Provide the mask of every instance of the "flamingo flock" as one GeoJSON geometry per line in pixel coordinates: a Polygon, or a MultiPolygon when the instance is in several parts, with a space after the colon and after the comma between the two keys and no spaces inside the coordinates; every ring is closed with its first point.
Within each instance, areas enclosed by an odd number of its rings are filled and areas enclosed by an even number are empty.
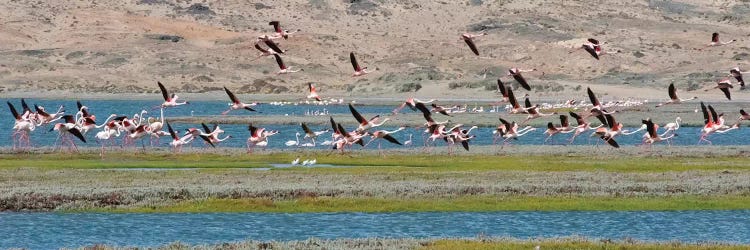
{"type": "MultiPolygon", "coordinates": [[[[77,152],[76,142],[87,143],[86,134],[98,129],[94,137],[101,146],[101,154],[103,158],[107,146],[111,147],[116,144],[115,139],[122,137],[122,147],[135,146],[138,141],[145,150],[147,137],[151,146],[159,146],[161,136],[168,136],[172,139],[168,144],[176,154],[199,138],[207,146],[214,147],[233,137],[227,134],[215,123],[212,128],[203,123],[200,128],[185,128],[183,133],[164,120],[164,110],[189,105],[189,101],[179,101],[178,95],[169,91],[160,80],[157,85],[164,99],[161,104],[152,108],[161,110],[159,118],[143,118],[148,111],[144,110],[131,116],[112,114],[99,124],[88,107],[77,101],[76,115],[66,115],[63,105],[54,112],[47,112],[43,106],[34,105],[34,110],[21,98],[21,112],[10,102],[6,102],[15,121],[11,135],[14,149],[31,147],[30,134],[40,127],[50,126],[49,131],[58,131],[56,148],[66,148],[77,152]]],[[[591,131],[590,135],[615,148],[620,148],[616,138],[646,131],[642,137],[642,145],[651,145],[677,137],[681,120],[678,116],[673,123],[665,124],[663,133],[658,133],[659,126],[649,118],[644,118],[639,129],[632,131],[624,130],[622,123],[617,122],[615,116],[620,110],[607,110],[622,103],[609,104],[600,102],[591,88],[586,88],[590,104],[573,100],[565,101],[566,106],[586,107],[582,112],[570,112],[566,115],[555,112],[544,113],[552,107],[532,103],[530,95],[526,92],[522,97],[524,102],[522,107],[514,92],[532,90],[532,83],[522,74],[542,71],[535,69],[523,69],[514,67],[509,69],[506,77],[518,83],[521,89],[514,89],[501,79],[497,79],[497,90],[503,97],[492,105],[507,103],[506,110],[508,114],[527,114],[526,118],[520,122],[513,121],[503,114],[498,119],[498,126],[492,131],[493,145],[501,141],[503,147],[538,129],[525,124],[532,120],[553,117],[560,120],[559,126],[548,121],[544,134],[546,143],[563,134],[571,134],[567,143],[573,143],[577,137],[591,131]],[[590,118],[596,118],[601,124],[597,126],[591,126],[590,118]],[[575,124],[570,124],[568,116],[575,120],[575,124]]],[[[299,125],[302,133],[296,132],[295,139],[284,143],[289,147],[315,147],[320,144],[343,153],[357,144],[363,148],[377,141],[379,150],[383,142],[409,147],[415,144],[410,133],[409,140],[402,143],[393,136],[408,128],[400,125],[396,130],[376,129],[392,119],[378,115],[366,119],[351,103],[347,106],[356,123],[357,127],[347,128],[330,117],[330,129],[318,131],[311,130],[304,122],[299,125]],[[326,133],[331,133],[330,140],[319,141],[326,133]]],[[[422,142],[425,150],[430,150],[442,142],[447,146],[449,154],[454,154],[454,147],[459,146],[468,151],[472,140],[482,135],[472,134],[477,127],[451,121],[454,113],[466,112],[466,107],[440,105],[435,99],[423,100],[410,97],[393,110],[389,116],[398,116],[405,107],[421,114],[426,123],[417,129],[422,130],[422,142]],[[433,114],[439,114],[447,120],[435,121],[433,114]]],[[[289,51],[273,40],[286,39],[301,30],[282,30],[280,21],[270,21],[274,33],[258,36],[253,46],[261,54],[253,60],[273,56],[279,69],[277,75],[304,72],[303,68],[287,65],[283,59],[289,51]]],[[[741,121],[750,119],[747,112],[742,109],[736,123],[727,124],[723,113],[717,113],[712,106],[700,102],[704,123],[698,143],[710,143],[709,135],[737,130],[741,121]]],[[[276,130],[269,130],[251,123],[247,127],[250,134],[246,141],[248,153],[252,153],[254,149],[266,147],[273,136],[280,133],[276,130]]],[[[729,70],[729,74],[704,91],[719,89],[729,101],[734,79],[744,90],[743,72],[738,66],[729,70]]],[[[605,55],[609,57],[623,51],[619,50],[603,50],[604,43],[594,38],[588,38],[584,43],[568,53],[583,49],[596,60],[603,60],[605,55]]],[[[242,102],[231,90],[223,87],[229,99],[228,109],[220,114],[225,115],[234,110],[243,110],[260,113],[258,102],[242,102]]],[[[474,56],[479,56],[481,50],[478,38],[490,35],[484,32],[476,34],[465,33],[460,36],[474,56]]],[[[692,101],[698,98],[679,99],[674,83],[667,88],[668,100],[655,106],[678,105],[692,101]]],[[[353,51],[348,54],[353,71],[351,77],[363,77],[373,72],[359,63],[353,51]]],[[[324,102],[314,83],[307,83],[308,93],[304,99],[324,102]]],[[[711,40],[702,50],[712,47],[729,45],[737,40],[721,41],[718,33],[713,33],[711,40]]],[[[476,107],[472,112],[484,112],[476,107]]]]}

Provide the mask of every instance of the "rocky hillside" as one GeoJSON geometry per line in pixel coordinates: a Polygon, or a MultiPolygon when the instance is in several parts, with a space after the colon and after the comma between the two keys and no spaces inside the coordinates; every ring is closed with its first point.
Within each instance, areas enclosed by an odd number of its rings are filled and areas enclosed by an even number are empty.
{"type": "Polygon", "coordinates": [[[431,95],[471,97],[494,88],[494,79],[509,67],[536,68],[545,74],[526,74],[538,94],[552,96],[581,91],[581,87],[597,84],[603,89],[634,90],[631,95],[638,96],[646,89],[660,89],[673,82],[683,91],[700,89],[728,73],[729,68],[739,65],[750,71],[747,25],[750,21],[750,4],[743,1],[712,1],[690,0],[660,1],[598,1],[464,0],[451,1],[383,0],[292,0],[286,1],[210,0],[42,1],[4,0],[5,14],[0,17],[0,93],[67,90],[73,92],[148,93],[159,91],[155,84],[158,79],[179,92],[209,92],[227,86],[239,93],[298,93],[306,91],[306,82],[313,82],[328,93],[387,96],[403,92],[431,95]],[[279,76],[273,57],[254,60],[259,54],[252,46],[256,36],[272,32],[269,20],[280,20],[284,29],[301,29],[288,40],[280,40],[280,47],[290,50],[284,58],[287,64],[302,68],[304,72],[279,76]],[[568,54],[572,47],[580,45],[589,36],[604,42],[605,50],[622,50],[620,54],[606,55],[598,62],[581,50],[568,54]],[[474,56],[458,37],[462,32],[487,32],[488,36],[476,40],[481,56],[474,56]],[[348,55],[352,51],[356,52],[360,63],[378,71],[364,77],[352,78],[348,55]],[[712,32],[720,32],[724,39],[738,39],[731,45],[698,50],[708,43],[712,32]]]}

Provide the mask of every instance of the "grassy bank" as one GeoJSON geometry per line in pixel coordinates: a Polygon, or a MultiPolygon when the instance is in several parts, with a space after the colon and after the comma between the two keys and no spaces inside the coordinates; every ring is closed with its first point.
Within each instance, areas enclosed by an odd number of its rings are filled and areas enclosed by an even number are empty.
{"type": "Polygon", "coordinates": [[[463,211],[478,212],[501,211],[638,211],[717,210],[750,209],[750,197],[736,197],[732,196],[714,197],[689,196],[655,197],[531,197],[515,196],[509,197],[469,196],[452,199],[443,198],[428,199],[336,198],[321,197],[274,201],[269,199],[211,199],[183,202],[172,205],[125,208],[102,208],[76,211],[157,213],[208,212],[274,212],[295,213],[318,212],[441,212],[463,211]]]}

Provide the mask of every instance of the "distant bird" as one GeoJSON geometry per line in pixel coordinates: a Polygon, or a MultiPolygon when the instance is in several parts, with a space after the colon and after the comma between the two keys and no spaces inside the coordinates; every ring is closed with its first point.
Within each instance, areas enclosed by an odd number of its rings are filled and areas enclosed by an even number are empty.
{"type": "Polygon", "coordinates": [[[300,157],[298,157],[290,163],[292,164],[290,165],[294,166],[299,164],[300,162],[300,157]]]}
{"type": "Polygon", "coordinates": [[[298,29],[295,31],[284,30],[282,29],[279,21],[272,21],[268,24],[273,26],[275,33],[271,36],[275,39],[280,38],[288,39],[288,36],[298,32],[302,30],[298,29]]]}
{"type": "Polygon", "coordinates": [[[719,33],[715,32],[713,34],[712,32],[711,42],[708,44],[703,48],[701,50],[706,48],[709,47],[723,46],[724,45],[730,44],[736,41],[736,39],[733,39],[728,42],[723,42],[720,40],[719,33]]]}
{"type": "Polygon", "coordinates": [[[680,122],[682,121],[680,117],[676,117],[675,122],[671,123],[667,123],[664,127],[665,131],[661,134],[661,136],[665,136],[669,133],[675,133],[680,127],[680,122]]]}
{"type": "Polygon", "coordinates": [[[241,102],[228,88],[224,87],[224,89],[231,101],[232,102],[228,104],[230,108],[222,113],[222,115],[226,115],[228,113],[233,110],[241,109],[245,109],[251,111],[257,111],[251,107],[258,105],[257,104],[257,103],[246,104],[241,102]]]}
{"type": "Polygon", "coordinates": [[[176,94],[169,95],[169,93],[165,87],[161,82],[157,82],[158,85],[161,91],[164,101],[161,105],[162,108],[173,107],[188,104],[190,103],[186,101],[178,103],[177,101],[178,97],[176,94]]]}
{"type": "Polygon", "coordinates": [[[506,74],[511,77],[517,81],[520,85],[522,87],[528,91],[532,90],[531,89],[530,86],[526,80],[523,76],[522,73],[527,72],[532,72],[538,70],[536,69],[525,70],[516,68],[510,68],[508,72],[510,73],[506,74]]]}
{"type": "Polygon", "coordinates": [[[461,35],[461,39],[468,45],[471,50],[475,55],[479,56],[479,52],[474,42],[474,39],[482,36],[487,35],[487,33],[475,34],[465,33],[461,35]]]}
{"type": "Polygon", "coordinates": [[[322,100],[318,94],[315,87],[314,87],[313,83],[308,83],[309,95],[308,93],[307,99],[314,99],[317,101],[322,101],[322,100]]]}
{"type": "Polygon", "coordinates": [[[744,90],[745,88],[745,83],[743,78],[743,74],[746,73],[750,73],[750,72],[742,72],[739,67],[735,67],[735,68],[730,69],[730,73],[729,75],[735,78],[740,84],[740,90],[744,90]]]}
{"type": "MultiPolygon", "coordinates": [[[[578,48],[579,49],[583,49],[587,51],[591,56],[598,60],[600,59],[600,56],[602,56],[606,54],[615,54],[621,52],[620,50],[614,51],[604,51],[599,41],[595,39],[591,38],[588,38],[586,43],[585,43],[578,48]]],[[[568,52],[571,53],[575,51],[575,50],[568,52]]]]}
{"type": "Polygon", "coordinates": [[[214,124],[213,129],[210,129],[206,124],[202,123],[201,124],[205,134],[209,134],[206,137],[209,139],[207,143],[212,146],[215,147],[215,145],[224,141],[233,137],[230,135],[224,136],[226,137],[219,139],[219,135],[225,132],[218,126],[218,124],[214,124]]]}
{"type": "Polygon", "coordinates": [[[508,95],[508,100],[511,106],[511,109],[509,110],[509,114],[523,114],[528,113],[528,109],[520,105],[515,97],[514,93],[513,93],[512,89],[507,89],[508,95]]]}
{"type": "Polygon", "coordinates": [[[278,74],[282,74],[293,73],[298,72],[303,70],[304,69],[292,70],[291,71],[292,66],[286,66],[283,61],[281,57],[278,54],[274,54],[275,59],[280,69],[277,73],[278,74]]]}
{"type": "Polygon", "coordinates": [[[681,99],[677,96],[676,91],[676,87],[675,89],[674,83],[673,83],[669,85],[668,90],[668,94],[670,98],[670,100],[666,102],[656,105],[656,107],[659,107],[664,105],[673,104],[679,104],[683,102],[697,99],[699,97],[694,97],[687,99],[681,99]]]}
{"type": "Polygon", "coordinates": [[[358,63],[353,52],[350,52],[350,60],[354,70],[353,77],[362,76],[369,73],[371,72],[367,70],[367,67],[361,67],[358,63]]]}
{"type": "Polygon", "coordinates": [[[510,123],[503,118],[499,118],[502,124],[498,128],[498,132],[500,133],[500,137],[504,139],[504,145],[508,145],[511,139],[518,140],[516,139],[530,132],[535,130],[535,128],[528,126],[524,127],[524,128],[519,130],[519,125],[514,122],[510,123]]]}
{"type": "Polygon", "coordinates": [[[750,114],[747,113],[744,109],[740,109],[740,117],[739,115],[738,121],[746,120],[750,120],[750,114]]]}
{"type": "Polygon", "coordinates": [[[729,78],[725,78],[716,83],[717,85],[714,87],[707,89],[703,91],[708,91],[712,89],[718,89],[722,91],[727,99],[731,100],[730,88],[733,88],[732,84],[729,78]]]}
{"type": "Polygon", "coordinates": [[[285,145],[289,147],[292,146],[296,146],[300,145],[300,143],[299,138],[300,134],[298,131],[295,136],[296,138],[296,140],[290,140],[286,142],[285,141],[285,145]]]}

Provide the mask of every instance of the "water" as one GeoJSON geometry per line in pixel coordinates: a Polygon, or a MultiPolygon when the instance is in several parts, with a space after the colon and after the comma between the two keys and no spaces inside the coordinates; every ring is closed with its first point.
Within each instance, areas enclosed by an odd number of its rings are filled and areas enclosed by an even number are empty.
{"type": "MultiPolygon", "coordinates": [[[[130,116],[144,109],[150,112],[148,116],[159,116],[158,111],[150,109],[161,103],[157,100],[152,101],[144,100],[131,101],[127,100],[93,100],[81,102],[85,105],[91,107],[90,112],[97,114],[100,120],[106,119],[107,114],[115,113],[130,116]]],[[[291,105],[277,106],[266,104],[262,104],[256,108],[264,113],[249,112],[242,110],[234,110],[232,114],[250,117],[268,115],[301,115],[308,111],[326,111],[330,114],[350,114],[348,107],[344,105],[330,105],[326,106],[306,105],[291,105]]],[[[197,101],[185,106],[165,110],[165,116],[191,116],[191,110],[194,116],[216,115],[227,109],[226,101],[197,101]]],[[[295,135],[298,131],[304,136],[302,129],[297,125],[265,125],[255,124],[270,130],[279,130],[280,134],[274,136],[269,139],[268,148],[273,149],[297,149],[284,145],[288,141],[296,141],[295,135]]],[[[234,136],[220,145],[223,147],[245,147],[249,133],[245,124],[225,124],[220,127],[227,132],[222,136],[230,135],[234,136]]],[[[715,145],[750,145],[750,140],[743,140],[750,135],[750,130],[740,129],[724,134],[714,134],[710,138],[715,145]]],[[[700,127],[682,127],[679,131],[680,136],[673,139],[673,145],[696,145],[700,134],[700,127]]],[[[49,132],[49,125],[31,133],[31,141],[34,146],[53,146],[56,139],[56,132],[49,132]]],[[[68,114],[74,114],[76,108],[74,100],[26,100],[29,105],[37,104],[45,106],[47,110],[56,110],[59,105],[65,105],[68,114]]],[[[542,145],[546,136],[543,133],[545,128],[540,127],[511,143],[519,145],[542,145]]],[[[481,127],[473,132],[477,137],[471,141],[471,145],[489,145],[493,143],[492,132],[495,127],[481,127]]],[[[393,135],[398,141],[403,142],[408,141],[411,133],[414,146],[422,146],[423,142],[421,138],[423,129],[415,129],[411,128],[393,135]]],[[[389,114],[395,106],[375,105],[373,106],[362,106],[357,108],[361,113],[380,114],[389,114]]],[[[622,136],[615,138],[621,146],[640,144],[643,132],[628,136],[622,136]]],[[[10,131],[13,124],[10,112],[0,110],[0,130],[5,131],[10,131]]],[[[591,132],[587,132],[575,140],[573,145],[592,145],[601,141],[597,138],[589,136],[591,132]]],[[[86,136],[90,143],[79,143],[79,146],[99,146],[94,138],[96,131],[91,131],[86,136]]],[[[3,132],[0,136],[0,146],[11,146],[10,132],[3,132]]],[[[561,134],[555,136],[552,143],[565,144],[572,134],[561,134]]],[[[200,124],[180,124],[173,124],[176,130],[183,131],[188,128],[200,128],[200,124]]],[[[381,140],[381,148],[403,148],[403,146],[392,144],[381,140]]],[[[330,129],[330,125],[310,125],[311,129],[316,131],[330,129]]],[[[169,138],[162,138],[159,146],[168,147],[169,138]]],[[[330,139],[330,134],[326,134],[318,138],[317,143],[330,139]]],[[[9,100],[20,110],[20,100],[9,100]]],[[[204,144],[198,140],[191,145],[204,148],[204,144]]],[[[384,126],[377,129],[396,130],[395,126],[384,126]]],[[[367,147],[373,150],[379,143],[375,142],[367,147]]],[[[318,145],[317,148],[328,148],[329,146],[318,145]]],[[[347,130],[353,130],[354,126],[349,126],[347,130]]],[[[634,130],[637,128],[624,128],[628,130],[634,130]]],[[[437,145],[446,145],[439,141],[437,145]]],[[[327,119],[324,115],[319,119],[327,119]]],[[[119,144],[122,138],[117,138],[119,144]]],[[[144,143],[149,143],[147,138],[144,143]]]]}
{"type": "Polygon", "coordinates": [[[122,246],[156,246],[178,241],[191,244],[205,244],[253,239],[266,241],[270,240],[283,241],[308,239],[312,237],[324,239],[377,237],[396,238],[420,238],[475,237],[480,234],[490,236],[524,238],[579,236],[591,238],[620,239],[628,237],[644,241],[723,242],[750,244],[750,210],[728,211],[684,211],[664,212],[652,211],[618,212],[433,212],[407,213],[307,213],[295,214],[273,213],[196,213],[174,214],[106,214],[86,213],[76,214],[42,213],[0,213],[0,233],[3,237],[0,248],[16,247],[34,249],[48,249],[62,247],[78,247],[96,244],[104,244],[122,246]]]}

